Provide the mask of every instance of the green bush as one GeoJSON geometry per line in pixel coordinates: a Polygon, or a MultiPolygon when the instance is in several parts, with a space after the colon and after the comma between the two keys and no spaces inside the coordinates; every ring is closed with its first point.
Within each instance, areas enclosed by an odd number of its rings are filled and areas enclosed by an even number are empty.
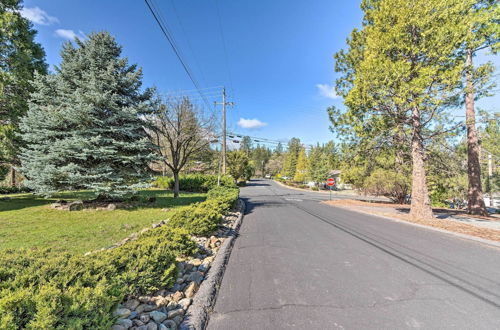
{"type": "MultiPolygon", "coordinates": [[[[217,175],[195,174],[190,174],[186,175],[181,175],[179,179],[180,191],[197,192],[206,192],[215,187],[217,187],[218,177],[217,175]]],[[[173,177],[158,177],[153,183],[153,185],[159,188],[166,189],[173,189],[174,185],[174,181],[173,177]]],[[[231,176],[226,175],[220,177],[220,185],[224,187],[235,187],[234,181],[231,176]]]]}
{"type": "Polygon", "coordinates": [[[217,229],[222,217],[233,205],[238,198],[239,191],[237,188],[217,187],[208,192],[206,201],[178,209],[170,218],[168,224],[175,228],[184,228],[194,235],[201,236],[210,234],[217,229]]]}
{"type": "Polygon", "coordinates": [[[23,186],[19,187],[13,186],[15,187],[5,186],[0,186],[0,195],[5,194],[25,193],[32,191],[28,188],[23,186]]]}
{"type": "Polygon", "coordinates": [[[174,284],[176,276],[175,258],[179,255],[192,254],[197,251],[196,243],[190,240],[188,231],[164,226],[146,232],[137,239],[115,249],[99,252],[86,256],[66,254],[56,254],[49,250],[10,250],[0,253],[0,329],[73,329],[108,328],[112,326],[114,320],[112,312],[116,305],[123,300],[125,294],[146,294],[174,284]]]}

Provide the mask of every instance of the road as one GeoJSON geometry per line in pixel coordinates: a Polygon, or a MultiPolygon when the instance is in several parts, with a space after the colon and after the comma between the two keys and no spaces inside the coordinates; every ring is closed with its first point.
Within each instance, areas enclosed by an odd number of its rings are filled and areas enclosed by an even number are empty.
{"type": "Polygon", "coordinates": [[[320,199],[328,199],[327,195],[288,189],[268,180],[254,180],[240,192],[247,205],[246,214],[227,266],[214,309],[210,317],[208,329],[441,329],[500,329],[500,249],[450,235],[322,204],[320,199]]]}

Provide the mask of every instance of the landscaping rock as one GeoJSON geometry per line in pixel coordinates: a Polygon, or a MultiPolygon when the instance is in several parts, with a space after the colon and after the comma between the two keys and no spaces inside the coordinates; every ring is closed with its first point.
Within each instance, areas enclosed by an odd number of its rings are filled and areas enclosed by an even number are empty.
{"type": "Polygon", "coordinates": [[[197,290],[198,290],[199,286],[196,282],[191,282],[188,286],[185,291],[185,296],[188,298],[192,298],[197,290]]]}
{"type": "Polygon", "coordinates": [[[133,319],[137,317],[138,315],[138,314],[136,311],[132,311],[130,315],[129,314],[128,319],[132,320],[133,319]]]}
{"type": "Polygon", "coordinates": [[[202,261],[200,259],[196,258],[189,261],[189,262],[192,266],[196,267],[200,265],[201,265],[202,261]]]}
{"type": "Polygon", "coordinates": [[[174,317],[173,320],[177,325],[180,325],[182,323],[183,319],[183,317],[179,315],[179,316],[174,317]]]}
{"type": "Polygon", "coordinates": [[[129,309],[125,308],[120,308],[115,311],[115,315],[121,318],[127,318],[131,313],[131,311],[129,309]]]}
{"type": "Polygon", "coordinates": [[[204,276],[202,272],[195,271],[197,272],[193,272],[189,275],[188,280],[189,281],[195,282],[199,285],[202,281],[204,276]]]}
{"type": "Polygon", "coordinates": [[[150,302],[148,301],[152,298],[149,296],[139,296],[138,299],[141,303],[145,303],[150,302]]]}
{"type": "Polygon", "coordinates": [[[116,324],[121,326],[127,329],[131,328],[133,326],[133,322],[129,319],[122,319],[122,318],[117,320],[116,324]]]}
{"type": "MultiPolygon", "coordinates": [[[[167,320],[163,322],[163,325],[167,328],[165,329],[172,330],[176,330],[179,323],[176,322],[172,320],[167,320]]],[[[181,319],[182,321],[182,317],[179,316],[181,319]]]]}
{"type": "Polygon", "coordinates": [[[83,202],[81,201],[77,201],[70,203],[68,206],[68,210],[71,211],[79,211],[83,210],[83,202]]]}
{"type": "Polygon", "coordinates": [[[157,324],[151,321],[152,322],[149,322],[146,326],[146,330],[157,330],[158,327],[157,324]]]}
{"type": "Polygon", "coordinates": [[[172,300],[176,302],[180,300],[185,296],[183,292],[181,291],[176,291],[173,296],[172,299],[172,300]]]}
{"type": "Polygon", "coordinates": [[[172,319],[177,316],[181,316],[184,315],[185,312],[184,311],[182,308],[180,308],[168,312],[168,319],[172,319]]]}
{"type": "Polygon", "coordinates": [[[126,328],[120,325],[115,324],[115,326],[114,324],[111,328],[111,330],[127,330],[126,328]]]}
{"type": "Polygon", "coordinates": [[[167,330],[168,329],[165,325],[161,324],[159,324],[158,327],[159,330],[167,330]]]}
{"type": "Polygon", "coordinates": [[[182,309],[187,310],[187,309],[191,303],[192,300],[189,298],[183,298],[185,299],[181,299],[178,303],[182,308],[182,309]]]}
{"type": "MultiPolygon", "coordinates": [[[[133,324],[136,326],[139,326],[137,327],[145,325],[145,323],[138,319],[134,319],[136,320],[133,320],[133,324]]],[[[148,321],[149,323],[149,320],[148,321]]]]}
{"type": "Polygon", "coordinates": [[[170,311],[178,308],[179,306],[179,304],[177,302],[173,301],[171,301],[167,306],[167,311],[170,311]]]}
{"type": "Polygon", "coordinates": [[[124,308],[125,307],[133,311],[134,310],[140,305],[140,301],[136,299],[130,299],[124,304],[124,308]]]}
{"type": "Polygon", "coordinates": [[[152,311],[156,309],[156,306],[154,305],[145,304],[144,307],[144,312],[148,312],[152,311]]]}
{"type": "Polygon", "coordinates": [[[144,324],[148,323],[150,320],[151,319],[149,314],[142,314],[141,316],[140,314],[139,320],[144,324]]]}
{"type": "Polygon", "coordinates": [[[111,203],[107,205],[107,210],[116,210],[117,207],[116,204],[111,203]]]}
{"type": "Polygon", "coordinates": [[[156,322],[159,323],[163,322],[166,318],[167,320],[167,314],[158,311],[154,311],[150,313],[151,318],[156,322]]]}

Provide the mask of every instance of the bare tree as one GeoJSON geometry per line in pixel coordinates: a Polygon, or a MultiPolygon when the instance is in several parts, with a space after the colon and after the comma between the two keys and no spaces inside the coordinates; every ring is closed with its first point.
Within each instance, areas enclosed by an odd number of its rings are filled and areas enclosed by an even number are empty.
{"type": "Polygon", "coordinates": [[[172,171],[174,179],[174,197],[179,197],[179,174],[188,161],[198,153],[209,146],[213,130],[213,118],[204,116],[202,112],[192,103],[188,97],[182,98],[171,98],[162,102],[156,111],[153,119],[154,127],[151,134],[153,141],[158,147],[158,151],[162,163],[168,167],[172,171]]]}

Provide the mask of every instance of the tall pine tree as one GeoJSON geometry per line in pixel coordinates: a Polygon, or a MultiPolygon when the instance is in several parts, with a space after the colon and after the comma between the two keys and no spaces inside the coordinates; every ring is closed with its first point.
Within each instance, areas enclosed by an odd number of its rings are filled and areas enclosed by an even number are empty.
{"type": "Polygon", "coordinates": [[[87,40],[76,40],[76,46],[69,42],[65,43],[61,52],[62,61],[55,74],[46,76],[37,75],[34,83],[35,91],[32,95],[27,114],[21,121],[22,136],[27,145],[21,153],[22,170],[27,179],[26,184],[40,194],[49,195],[60,190],[87,189],[95,191],[97,196],[103,198],[121,198],[135,188],[141,187],[150,176],[149,165],[156,157],[145,128],[148,124],[144,120],[153,108],[152,90],[141,91],[142,72],[134,65],[129,65],[127,58],[121,57],[121,48],[107,31],[89,35],[87,40]]]}
{"type": "Polygon", "coordinates": [[[20,117],[25,114],[28,108],[27,102],[29,95],[33,90],[31,83],[34,77],[35,72],[46,73],[45,53],[41,45],[33,41],[36,33],[29,21],[20,14],[21,7],[20,0],[3,0],[0,5],[0,178],[11,168],[11,186],[16,184],[15,168],[18,164],[18,154],[21,143],[18,134],[18,126],[20,117]]]}

